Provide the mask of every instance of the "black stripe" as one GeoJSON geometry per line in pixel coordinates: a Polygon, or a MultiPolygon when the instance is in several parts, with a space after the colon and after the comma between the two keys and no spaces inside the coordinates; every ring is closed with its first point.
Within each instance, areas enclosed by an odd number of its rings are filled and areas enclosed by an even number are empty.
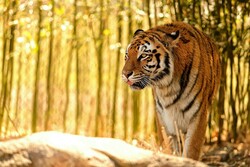
{"type": "Polygon", "coordinates": [[[151,40],[153,43],[155,41],[153,37],[149,36],[149,38],[148,36],[149,40],[151,40]]]}
{"type": "MultiPolygon", "coordinates": [[[[189,92],[187,96],[189,96],[193,89],[196,84],[198,77],[198,75],[199,75],[202,62],[200,61],[202,61],[201,54],[202,54],[201,45],[198,45],[200,53],[200,57],[199,60],[200,60],[199,62],[198,73],[196,76],[194,84],[193,83],[192,87],[189,92]]],[[[201,38],[200,39],[197,37],[195,37],[195,35],[191,32],[188,30],[187,31],[190,35],[196,38],[196,40],[198,43],[202,43],[205,41],[201,40],[200,40],[203,36],[205,34],[200,34],[203,32],[201,32],[195,27],[193,27],[193,28],[198,35],[200,35],[201,38]]],[[[195,47],[194,45],[192,53],[193,54],[193,58],[194,57],[196,45],[195,47]]]]}
{"type": "MultiPolygon", "coordinates": [[[[149,32],[148,35],[150,35],[154,37],[155,38],[160,41],[161,37],[159,34],[154,31],[153,32],[149,32]]],[[[150,38],[150,37],[149,36],[149,38],[150,38]]]]}
{"type": "Polygon", "coordinates": [[[200,94],[203,88],[204,80],[203,82],[204,77],[202,74],[203,78],[202,76],[202,82],[201,86],[199,90],[195,95],[192,100],[182,111],[184,114],[186,112],[191,108],[199,94],[200,94]]]}
{"type": "Polygon", "coordinates": [[[209,44],[211,55],[209,53],[209,59],[210,71],[210,75],[212,83],[212,85],[211,89],[209,93],[209,104],[213,103],[212,102],[212,100],[214,93],[215,90],[214,90],[216,86],[216,83],[215,78],[217,77],[214,71],[214,69],[218,71],[216,65],[219,62],[215,62],[216,58],[215,57],[216,55],[214,54],[218,54],[218,51],[215,44],[214,44],[213,40],[210,39],[207,34],[205,34],[207,41],[209,44]],[[210,57],[213,60],[211,61],[210,62],[210,57]]]}
{"type": "Polygon", "coordinates": [[[161,37],[158,37],[153,34],[151,35],[155,38],[161,43],[165,46],[165,44],[162,40],[161,42],[161,37]]]}
{"type": "Polygon", "coordinates": [[[164,76],[169,74],[169,69],[167,68],[165,68],[162,73],[162,79],[164,76]]]}
{"type": "Polygon", "coordinates": [[[157,51],[158,50],[154,49],[153,48],[152,53],[156,53],[157,51]]]}
{"type": "Polygon", "coordinates": [[[157,28],[156,31],[157,31],[164,34],[169,34],[167,32],[159,28],[157,28]]]}
{"type": "Polygon", "coordinates": [[[156,81],[161,80],[163,77],[169,73],[169,69],[165,69],[167,68],[163,69],[163,71],[159,72],[159,74],[154,78],[151,80],[156,81]]]}
{"type": "Polygon", "coordinates": [[[156,39],[165,47],[165,42],[160,39],[162,38],[158,33],[154,32],[150,32],[149,35],[151,35],[156,39]]]}
{"type": "MultiPolygon", "coordinates": [[[[195,27],[192,28],[195,30],[195,31],[200,37],[200,39],[205,39],[208,40],[206,39],[210,37],[206,36],[208,35],[204,33],[195,27]]],[[[203,45],[206,49],[207,52],[207,42],[206,44],[205,40],[199,40],[200,45],[202,42],[203,44],[203,45]]],[[[196,40],[199,39],[197,36],[196,39],[196,40]]],[[[201,52],[201,49],[200,50],[201,52]]]]}
{"type": "Polygon", "coordinates": [[[145,41],[149,46],[150,44],[150,42],[146,40],[145,41]]]}
{"type": "Polygon", "coordinates": [[[152,51],[150,49],[146,50],[146,49],[143,51],[148,53],[152,51]]]}
{"type": "Polygon", "coordinates": [[[146,34],[142,33],[137,35],[139,36],[138,37],[142,38],[143,40],[146,36],[146,34]]]}
{"type": "Polygon", "coordinates": [[[149,68],[153,68],[157,65],[145,65],[149,68]]]}
{"type": "MultiPolygon", "coordinates": [[[[193,92],[192,91],[197,82],[198,76],[200,71],[201,65],[201,59],[199,62],[198,72],[196,76],[195,80],[192,86],[191,87],[191,88],[188,94],[187,95],[187,96],[191,95],[189,94],[193,92]]],[[[195,47],[193,47],[192,55],[193,54],[194,56],[195,52],[195,47]]],[[[200,49],[200,46],[199,47],[200,49]]],[[[192,59],[192,61],[193,61],[193,60],[192,59]]]]}
{"type": "Polygon", "coordinates": [[[211,50],[211,55],[214,62],[214,48],[212,43],[210,43],[212,42],[208,40],[209,45],[211,50]]]}
{"type": "MultiPolygon", "coordinates": [[[[204,82],[203,84],[204,76],[202,80],[202,85],[199,91],[195,96],[193,100],[189,103],[183,111],[182,111],[183,113],[189,110],[192,106],[196,98],[202,89],[204,82]]],[[[192,86],[192,87],[189,92],[187,96],[191,95],[189,94],[192,93],[194,87],[195,87],[197,80],[199,76],[198,76],[200,71],[201,65],[201,59],[202,61],[201,57],[200,60],[198,70],[198,74],[197,74],[193,85],[192,86]]],[[[199,34],[201,36],[205,34],[201,34],[196,28],[194,28],[199,34]]],[[[205,44],[204,41],[200,41],[199,39],[199,42],[205,44]]],[[[209,61],[210,67],[210,74],[211,72],[211,65],[209,61]]],[[[209,43],[209,44],[212,50],[212,48],[211,43],[209,43]]],[[[200,45],[199,44],[200,53],[201,51],[200,45]]],[[[207,49],[206,47],[207,54],[209,54],[207,49]]],[[[206,45],[203,46],[207,47],[206,45]]]]}
{"type": "MultiPolygon", "coordinates": [[[[193,28],[195,31],[195,32],[199,34],[202,39],[204,37],[204,33],[200,31],[200,30],[193,26],[193,28]]],[[[197,38],[197,37],[196,36],[196,38],[197,38]]]]}
{"type": "Polygon", "coordinates": [[[201,102],[199,105],[199,106],[194,113],[190,120],[190,123],[192,123],[195,118],[196,118],[198,114],[201,109],[203,103],[201,102]]]}
{"type": "Polygon", "coordinates": [[[158,53],[156,54],[155,55],[157,62],[157,68],[156,66],[157,69],[160,68],[160,55],[162,54],[158,53]]]}
{"type": "Polygon", "coordinates": [[[141,61],[141,60],[143,57],[144,56],[140,55],[137,60],[137,61],[141,61]]]}
{"type": "Polygon", "coordinates": [[[190,120],[191,123],[197,116],[199,112],[202,113],[200,112],[204,112],[208,110],[208,106],[206,105],[209,105],[205,102],[208,102],[204,100],[202,101],[201,102],[198,108],[194,113],[191,119],[190,120]]]}
{"type": "Polygon", "coordinates": [[[151,73],[153,72],[149,70],[144,67],[143,68],[144,70],[150,73],[151,73]]]}
{"type": "Polygon", "coordinates": [[[170,67],[169,57],[168,53],[165,53],[165,60],[164,61],[167,71],[166,75],[167,73],[167,75],[171,72],[169,71],[170,67]]]}
{"type": "Polygon", "coordinates": [[[183,43],[186,44],[190,42],[190,40],[186,39],[186,38],[182,36],[181,35],[180,40],[182,40],[183,43]]]}
{"type": "Polygon", "coordinates": [[[157,96],[156,97],[156,102],[160,108],[162,111],[163,109],[163,107],[159,100],[157,96]]]}
{"type": "MultiPolygon", "coordinates": [[[[159,73],[156,77],[151,80],[156,81],[157,81],[163,78],[164,76],[169,75],[170,71],[170,68],[169,55],[166,53],[164,62],[166,67],[160,72],[159,73]]],[[[158,65],[157,63],[157,68],[161,68],[160,67],[158,60],[160,61],[160,60],[158,57],[157,59],[158,55],[160,56],[160,54],[157,54],[155,55],[157,60],[158,65]]]]}
{"type": "Polygon", "coordinates": [[[179,84],[181,89],[180,90],[180,91],[177,97],[174,101],[174,103],[177,102],[183,93],[187,86],[189,81],[189,78],[192,67],[192,61],[191,64],[185,67],[185,69],[184,69],[182,74],[180,80],[179,84]]]}
{"type": "MultiPolygon", "coordinates": [[[[190,36],[196,38],[194,34],[190,31],[186,29],[186,30],[190,36]]],[[[197,31],[197,30],[196,29],[196,31],[197,31]]]]}
{"type": "MultiPolygon", "coordinates": [[[[205,46],[204,44],[204,46],[207,52],[207,57],[206,57],[208,61],[209,65],[209,70],[210,68],[209,74],[210,72],[210,77],[211,85],[214,86],[213,71],[212,72],[213,68],[213,62],[214,64],[213,60],[214,62],[212,53],[211,51],[210,53],[209,46],[212,51],[212,47],[211,44],[209,40],[209,38],[205,33],[204,35],[206,38],[206,42],[204,41],[205,46]],[[212,56],[212,63],[210,60],[212,56]]],[[[212,98],[213,93],[213,89],[212,91],[210,86],[209,95],[209,99],[210,99],[211,96],[212,98]]],[[[211,101],[213,100],[209,100],[210,101],[211,101]]]]}
{"type": "Polygon", "coordinates": [[[189,81],[189,78],[192,67],[192,61],[191,64],[186,66],[185,69],[184,69],[180,79],[180,84],[179,82],[182,91],[184,91],[189,81]]]}
{"type": "Polygon", "coordinates": [[[172,23],[166,23],[168,24],[164,24],[164,26],[170,27],[174,27],[178,26],[172,23]]]}
{"type": "Polygon", "coordinates": [[[181,88],[178,94],[172,103],[169,104],[164,107],[166,108],[174,104],[179,100],[185,89],[189,81],[189,77],[192,66],[192,62],[191,64],[185,67],[185,69],[184,69],[182,74],[181,77],[179,84],[180,84],[180,88],[181,88]]]}

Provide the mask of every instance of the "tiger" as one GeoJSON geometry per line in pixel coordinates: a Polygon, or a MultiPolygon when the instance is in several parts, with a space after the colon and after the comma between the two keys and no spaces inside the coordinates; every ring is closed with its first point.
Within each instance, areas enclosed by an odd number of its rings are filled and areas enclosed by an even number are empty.
{"type": "Polygon", "coordinates": [[[178,151],[177,129],[181,131],[185,136],[184,143],[185,156],[195,160],[199,160],[201,155],[202,147],[204,143],[209,111],[208,110],[217,91],[220,83],[221,70],[219,54],[215,42],[206,34],[194,26],[190,24],[182,22],[172,22],[162,25],[156,26],[145,31],[141,29],[136,30],[129,45],[127,47],[125,55],[125,63],[122,70],[122,80],[128,84],[134,90],[140,90],[148,86],[152,88],[153,92],[154,102],[156,106],[156,117],[158,121],[158,128],[163,127],[167,135],[172,137],[173,141],[173,149],[178,151]]]}

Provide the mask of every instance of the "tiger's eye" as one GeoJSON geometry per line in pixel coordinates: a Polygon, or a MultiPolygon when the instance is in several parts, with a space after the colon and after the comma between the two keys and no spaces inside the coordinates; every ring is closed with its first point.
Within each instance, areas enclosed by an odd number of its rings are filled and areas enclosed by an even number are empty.
{"type": "Polygon", "coordinates": [[[147,59],[147,63],[148,62],[152,61],[152,57],[148,57],[147,59]]]}

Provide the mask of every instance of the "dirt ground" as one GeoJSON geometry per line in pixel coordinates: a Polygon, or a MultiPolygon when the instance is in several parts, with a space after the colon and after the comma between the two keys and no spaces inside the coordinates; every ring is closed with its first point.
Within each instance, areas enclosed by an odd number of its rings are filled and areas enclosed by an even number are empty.
{"type": "Polygon", "coordinates": [[[205,145],[204,148],[204,154],[202,157],[202,161],[208,165],[212,167],[222,167],[226,166],[233,167],[250,167],[250,143],[241,143],[233,144],[226,142],[218,146],[217,144],[211,145],[205,145]]]}
{"type": "MultiPolygon", "coordinates": [[[[210,167],[250,167],[250,135],[246,138],[241,138],[241,140],[235,143],[225,142],[221,143],[220,145],[216,144],[205,144],[203,148],[203,154],[201,158],[201,161],[208,165],[210,167]]],[[[161,151],[157,145],[155,140],[152,140],[148,142],[146,142],[142,140],[136,140],[136,144],[133,145],[135,145],[142,148],[147,149],[154,151],[159,151],[168,154],[172,154],[169,143],[169,141],[168,141],[164,143],[168,143],[167,146],[163,146],[167,149],[162,150],[161,151]]]]}

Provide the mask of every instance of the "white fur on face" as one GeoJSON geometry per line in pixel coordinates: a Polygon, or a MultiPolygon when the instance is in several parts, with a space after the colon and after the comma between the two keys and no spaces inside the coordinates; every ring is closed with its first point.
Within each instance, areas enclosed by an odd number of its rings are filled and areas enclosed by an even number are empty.
{"type": "Polygon", "coordinates": [[[151,52],[146,52],[150,50],[153,51],[151,50],[155,49],[153,45],[152,44],[148,44],[146,43],[142,45],[139,47],[137,58],[138,59],[141,54],[147,54],[151,52]]]}

